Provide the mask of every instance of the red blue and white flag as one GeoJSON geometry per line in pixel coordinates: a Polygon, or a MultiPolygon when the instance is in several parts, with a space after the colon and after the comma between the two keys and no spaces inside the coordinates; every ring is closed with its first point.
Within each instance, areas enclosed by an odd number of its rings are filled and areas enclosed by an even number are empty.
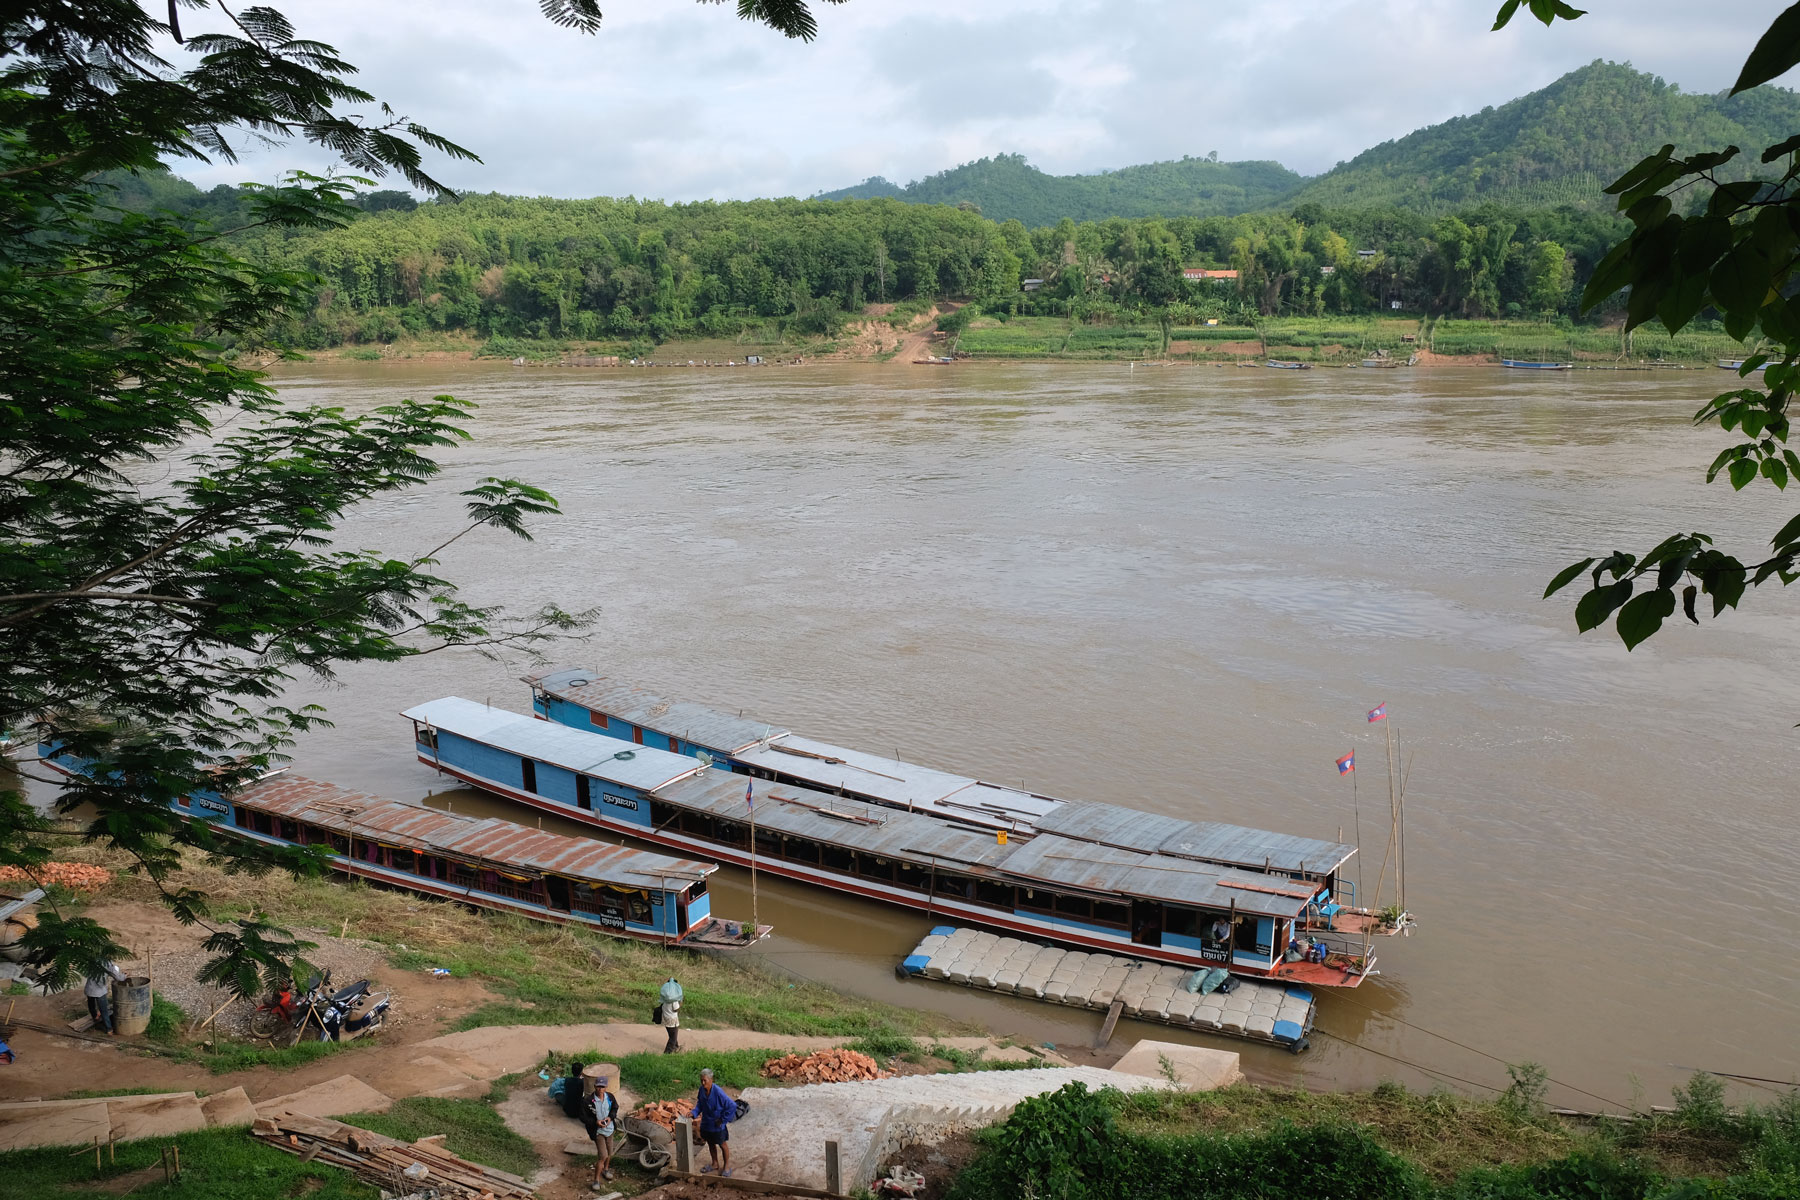
{"type": "Polygon", "coordinates": [[[747,809],[753,809],[753,779],[747,780],[746,789],[746,805],[747,809]]]}
{"type": "Polygon", "coordinates": [[[1355,768],[1354,759],[1354,751],[1335,760],[1340,775],[1352,772],[1355,768]]]}
{"type": "Polygon", "coordinates": [[[1375,708],[1369,711],[1367,715],[1367,721],[1371,723],[1382,720],[1387,718],[1386,704],[1384,702],[1375,708]]]}

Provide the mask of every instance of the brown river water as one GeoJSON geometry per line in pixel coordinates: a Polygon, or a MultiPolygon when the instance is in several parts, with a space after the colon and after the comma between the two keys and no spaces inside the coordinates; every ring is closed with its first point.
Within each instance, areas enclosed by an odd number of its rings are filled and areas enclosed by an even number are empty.
{"type": "MultiPolygon", "coordinates": [[[[1394,1078],[1477,1093],[1507,1083],[1502,1061],[1544,1063],[1564,1104],[1659,1103],[1691,1067],[1795,1079],[1800,859],[1794,792],[1800,626],[1777,588],[1719,624],[1675,626],[1629,655],[1611,634],[1575,635],[1571,599],[1540,599],[1555,569],[1594,550],[1643,550],[1668,531],[1702,529],[1747,559],[1794,509],[1767,486],[1736,495],[1702,477],[1723,436],[1691,427],[1690,414],[1731,379],[1722,372],[1526,374],[1474,368],[1289,372],[1109,365],[820,366],[706,370],[565,370],[458,363],[281,366],[274,379],[291,399],[358,407],[447,392],[481,406],[440,481],[356,516],[345,540],[403,555],[429,549],[458,527],[457,490],[494,474],[548,487],[564,507],[528,544],[485,532],[454,545],[443,566],[474,602],[601,608],[591,635],[552,654],[666,693],[765,716],[811,736],[1058,795],[1350,841],[1360,816],[1368,898],[1387,833],[1383,732],[1363,712],[1386,700],[1410,770],[1406,851],[1414,937],[1380,942],[1380,975],[1356,991],[1320,994],[1320,1037],[1303,1057],[1232,1041],[1255,1076],[1339,1088],[1394,1078]],[[1332,760],[1355,748],[1359,795],[1332,760]]],[[[931,923],[922,916],[763,880],[759,911],[777,930],[760,955],[781,970],[1042,1041],[1089,1044],[1097,1015],[894,977],[893,967],[931,923]]],[[[448,693],[528,712],[525,663],[456,652],[352,671],[316,697],[337,724],[296,748],[296,770],[397,797],[535,821],[416,764],[399,708],[448,693]]],[[[728,867],[714,891],[717,911],[747,916],[748,880],[728,867]]],[[[1126,1021],[1114,1046],[1138,1037],[1207,1039],[1126,1021]]]]}

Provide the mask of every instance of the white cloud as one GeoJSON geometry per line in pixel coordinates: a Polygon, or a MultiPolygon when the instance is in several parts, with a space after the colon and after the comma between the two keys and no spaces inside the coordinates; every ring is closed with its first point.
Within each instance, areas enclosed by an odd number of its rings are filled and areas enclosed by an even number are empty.
{"type": "MultiPolygon", "coordinates": [[[[358,82],[402,112],[480,153],[483,164],[433,163],[435,174],[463,190],[573,196],[630,194],[675,200],[811,194],[880,174],[901,183],[982,156],[1014,151],[1056,174],[1217,152],[1225,159],[1275,159],[1308,175],[1415,128],[1512,99],[1598,57],[1629,62],[1694,92],[1724,89],[1775,9],[1764,1],[1593,0],[1588,18],[1547,29],[1522,15],[1503,33],[1488,32],[1498,0],[1261,0],[1250,7],[1174,0],[975,0],[959,6],[868,0],[817,6],[822,36],[806,45],[737,19],[731,7],[680,0],[610,0],[602,33],[590,39],[549,25],[531,0],[437,0],[428,6],[391,0],[313,0],[288,7],[303,35],[331,43],[362,69],[358,82]]],[[[270,177],[288,166],[325,167],[320,155],[298,146],[233,163],[176,169],[203,185],[270,177]]]]}

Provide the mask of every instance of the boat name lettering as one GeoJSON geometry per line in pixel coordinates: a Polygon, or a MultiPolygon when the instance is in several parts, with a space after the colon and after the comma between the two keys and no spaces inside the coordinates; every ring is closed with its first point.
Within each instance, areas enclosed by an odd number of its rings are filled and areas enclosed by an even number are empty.
{"type": "Polygon", "coordinates": [[[194,812],[209,818],[225,818],[230,816],[231,810],[229,805],[220,800],[200,797],[193,797],[191,801],[191,808],[194,812]]]}
{"type": "Polygon", "coordinates": [[[602,799],[605,804],[625,810],[634,812],[639,810],[639,803],[637,799],[629,797],[625,797],[603,792],[602,799]]]}
{"type": "Polygon", "coordinates": [[[609,909],[598,913],[598,923],[604,928],[610,928],[624,931],[626,927],[623,913],[618,910],[609,909]]]}

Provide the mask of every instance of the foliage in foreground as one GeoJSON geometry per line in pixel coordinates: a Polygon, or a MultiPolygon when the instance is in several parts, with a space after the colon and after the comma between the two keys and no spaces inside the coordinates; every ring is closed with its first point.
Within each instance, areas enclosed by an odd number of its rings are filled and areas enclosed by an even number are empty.
{"type": "Polygon", "coordinates": [[[1675,1115],[1631,1123],[1621,1134],[1580,1137],[1490,1105],[1450,1100],[1441,1109],[1449,1138],[1464,1136],[1463,1124],[1474,1122],[1476,1143],[1454,1171],[1427,1169],[1411,1154],[1392,1149],[1395,1128],[1365,1106],[1379,1105],[1408,1118],[1437,1098],[1409,1098],[1391,1085],[1360,1097],[1313,1096],[1309,1113],[1302,1095],[1241,1088],[1204,1096],[1094,1094],[1073,1083],[1059,1092],[1027,1101],[1004,1123],[980,1134],[981,1154],[955,1182],[951,1200],[975,1200],[998,1195],[1034,1196],[1044,1200],[1261,1200],[1266,1197],[1330,1196],[1340,1200],[1728,1200],[1789,1200],[1800,1193],[1800,1100],[1792,1096],[1770,1109],[1728,1113],[1720,1105],[1683,1103],[1675,1115]],[[1711,1139],[1711,1158],[1701,1162],[1723,1177],[1684,1177],[1661,1166],[1656,1150],[1700,1134],[1711,1139]],[[1287,1105],[1300,1119],[1268,1112],[1270,1103],[1287,1105]]]}

